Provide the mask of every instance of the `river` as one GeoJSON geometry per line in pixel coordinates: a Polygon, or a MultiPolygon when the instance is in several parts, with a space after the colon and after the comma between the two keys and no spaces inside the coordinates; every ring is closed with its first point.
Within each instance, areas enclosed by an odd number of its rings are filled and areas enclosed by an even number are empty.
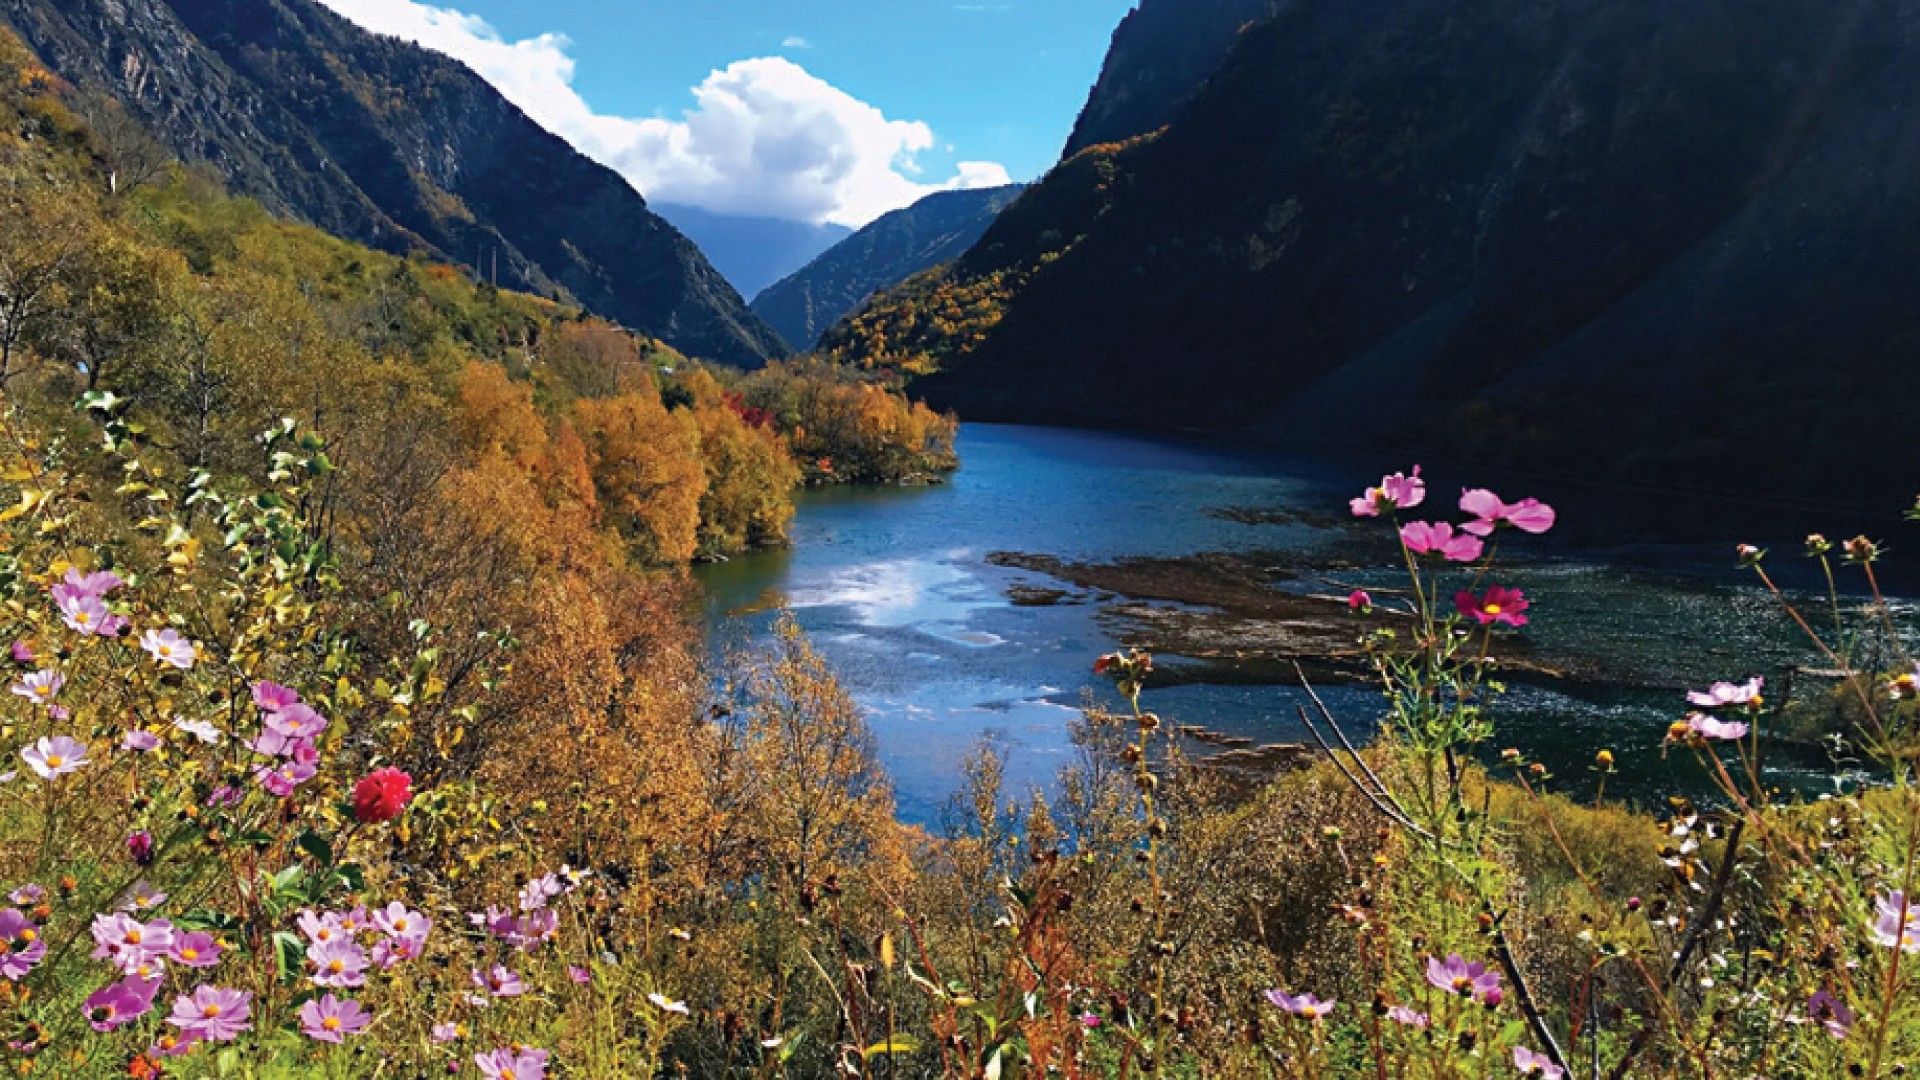
{"type": "MultiPolygon", "coordinates": [[[[959,762],[981,738],[1004,748],[1013,790],[1046,787],[1074,752],[1068,725],[1088,693],[1114,701],[1090,670],[1093,659],[1129,640],[1151,640],[1157,614],[1192,614],[1192,604],[1135,600],[988,560],[996,551],[1049,556],[1078,565],[1223,552],[1241,565],[1287,567],[1286,589],[1307,595],[1343,596],[1346,582],[1389,588],[1399,580],[1380,554],[1380,525],[1353,521],[1343,509],[1360,482],[1347,468],[1112,433],[969,423],[958,440],[963,467],[947,484],[921,488],[824,488],[803,493],[788,550],[761,552],[699,569],[717,648],[763,635],[779,608],[790,609],[866,711],[904,819],[936,826],[959,781],[959,762]]],[[[1664,757],[1658,745],[1668,723],[1685,713],[1680,689],[1805,660],[1775,604],[1730,565],[1725,546],[1623,559],[1540,544],[1509,545],[1526,560],[1501,577],[1535,598],[1527,639],[1541,650],[1582,656],[1626,679],[1518,683],[1501,703],[1499,744],[1516,746],[1553,767],[1556,787],[1590,795],[1597,778],[1588,767],[1598,749],[1613,749],[1621,772],[1607,791],[1649,800],[1669,790],[1698,787],[1689,762],[1664,757]]],[[[1162,656],[1175,685],[1148,691],[1149,706],[1172,721],[1264,743],[1303,740],[1294,709],[1301,692],[1229,665],[1162,656]]],[[[1331,705],[1362,735],[1378,719],[1380,698],[1362,683],[1328,686],[1331,705]]],[[[1432,514],[1444,517],[1465,477],[1434,476],[1432,514]]],[[[1782,768],[1803,786],[1821,783],[1826,763],[1803,758],[1782,768]]]]}

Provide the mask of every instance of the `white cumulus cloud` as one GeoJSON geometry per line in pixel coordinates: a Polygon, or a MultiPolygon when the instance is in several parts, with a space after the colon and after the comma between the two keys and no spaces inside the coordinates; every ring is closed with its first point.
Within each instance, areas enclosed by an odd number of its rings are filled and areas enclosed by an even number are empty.
{"type": "Polygon", "coordinates": [[[937,145],[932,129],[924,122],[894,119],[782,57],[743,58],[711,74],[692,90],[693,104],[676,119],[623,117],[596,112],[572,86],[575,66],[566,37],[553,33],[507,42],[485,19],[412,0],[321,0],[326,6],[367,29],[412,41],[465,62],[533,119],[623,175],[650,199],[700,206],[708,210],[858,226],[934,191],[1003,185],[1011,181],[1005,167],[993,162],[962,161],[948,180],[926,183],[916,157],[937,145]]]}

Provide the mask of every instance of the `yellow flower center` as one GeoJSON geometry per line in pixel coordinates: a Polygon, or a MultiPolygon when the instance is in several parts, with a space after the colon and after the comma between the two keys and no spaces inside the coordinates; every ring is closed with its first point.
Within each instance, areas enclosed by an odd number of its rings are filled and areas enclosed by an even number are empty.
{"type": "Polygon", "coordinates": [[[406,932],[408,925],[407,920],[403,918],[394,921],[394,927],[397,932],[406,932]]]}
{"type": "Polygon", "coordinates": [[[1464,977],[1455,977],[1452,982],[1453,988],[1456,992],[1464,993],[1471,987],[1471,980],[1464,977]]]}
{"type": "Polygon", "coordinates": [[[37,931],[32,928],[26,928],[21,931],[18,939],[29,944],[37,940],[37,931]]]}
{"type": "Polygon", "coordinates": [[[203,1018],[211,1019],[220,1016],[220,1007],[215,1004],[210,1004],[203,1007],[203,1018]]]}
{"type": "Polygon", "coordinates": [[[328,1031],[338,1031],[341,1026],[341,1021],[336,1017],[329,1016],[323,1020],[321,1026],[328,1031]]]}
{"type": "Polygon", "coordinates": [[[181,949],[180,954],[183,960],[190,961],[196,960],[199,955],[198,950],[190,947],[181,949]]]}
{"type": "Polygon", "coordinates": [[[46,757],[46,763],[50,769],[57,769],[63,766],[65,760],[63,756],[56,754],[51,754],[46,757]]]}
{"type": "Polygon", "coordinates": [[[516,1080],[516,1075],[512,1069],[502,1069],[499,1074],[501,1080],[516,1080]]]}
{"type": "Polygon", "coordinates": [[[315,936],[318,941],[324,942],[331,939],[331,931],[323,928],[317,931],[315,936]]]}
{"type": "Polygon", "coordinates": [[[344,962],[338,959],[334,959],[328,963],[328,972],[338,974],[344,971],[344,962]]]}
{"type": "Polygon", "coordinates": [[[74,617],[76,622],[84,624],[90,621],[90,613],[83,611],[78,611],[74,617]]]}
{"type": "Polygon", "coordinates": [[[1495,603],[1486,603],[1483,610],[1490,615],[1499,615],[1502,609],[1500,604],[1495,603]]]}
{"type": "Polygon", "coordinates": [[[42,685],[34,688],[34,692],[38,695],[44,697],[49,696],[53,693],[51,685],[42,685]]]}
{"type": "Polygon", "coordinates": [[[140,943],[142,939],[142,931],[138,928],[127,931],[124,940],[126,944],[132,945],[136,945],[140,943]]]}

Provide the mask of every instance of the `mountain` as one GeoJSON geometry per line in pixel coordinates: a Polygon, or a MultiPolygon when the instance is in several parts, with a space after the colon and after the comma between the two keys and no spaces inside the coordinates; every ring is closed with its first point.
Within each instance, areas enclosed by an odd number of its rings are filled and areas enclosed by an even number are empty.
{"type": "Polygon", "coordinates": [[[1063,156],[1068,158],[1090,146],[1117,142],[1152,133],[1168,124],[1221,62],[1245,27],[1274,13],[1283,0],[1144,0],[1125,16],[1115,31],[1101,72],[1074,127],[1063,156]]]}
{"type": "Polygon", "coordinates": [[[682,204],[654,202],[651,208],[691,239],[743,297],[752,297],[850,235],[854,229],[832,224],[815,225],[770,217],[724,214],[682,204]]]}
{"type": "Polygon", "coordinates": [[[1004,187],[935,193],[876,220],[756,297],[751,307],[797,348],[810,348],[826,329],[877,292],[963,254],[979,239],[997,215],[1025,189],[1021,184],[1004,187]]]}
{"type": "Polygon", "coordinates": [[[651,210],[630,184],[545,131],[463,64],[401,41],[367,33],[309,0],[0,0],[0,16],[61,76],[83,90],[111,95],[168,148],[186,161],[210,164],[235,189],[278,213],[384,249],[472,266],[510,287],[577,302],[608,318],[648,331],[690,354],[750,367],[785,352],[784,345],[688,240],[651,210]]]}
{"type": "Polygon", "coordinates": [[[1249,30],[1162,134],[1086,149],[1051,172],[947,272],[905,284],[832,333],[822,347],[850,362],[929,373],[915,389],[971,418],[1047,420],[1246,432],[1308,448],[1364,447],[1370,457],[1412,449],[1573,477],[1689,490],[1772,491],[1824,500],[1886,499],[1907,489],[1916,415],[1876,399],[1908,381],[1920,350],[1920,14],[1911,0],[1486,0],[1295,0],[1249,30]]]}

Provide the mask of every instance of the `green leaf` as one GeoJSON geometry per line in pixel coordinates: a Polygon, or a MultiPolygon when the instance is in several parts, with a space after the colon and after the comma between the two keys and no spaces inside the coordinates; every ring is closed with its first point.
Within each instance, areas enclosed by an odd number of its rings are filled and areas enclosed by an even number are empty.
{"type": "Polygon", "coordinates": [[[296,840],[296,847],[311,857],[323,869],[329,868],[333,865],[334,855],[332,847],[326,840],[311,830],[306,830],[296,840]]]}
{"type": "Polygon", "coordinates": [[[291,983],[299,979],[304,971],[306,947],[305,943],[299,935],[290,931],[281,930],[273,933],[272,939],[277,963],[281,978],[285,982],[291,983]]]}
{"type": "Polygon", "coordinates": [[[885,1054],[910,1054],[917,1051],[919,1045],[911,1038],[904,1035],[896,1035],[886,1040],[869,1046],[863,1052],[863,1056],[868,1059],[885,1054]]]}

